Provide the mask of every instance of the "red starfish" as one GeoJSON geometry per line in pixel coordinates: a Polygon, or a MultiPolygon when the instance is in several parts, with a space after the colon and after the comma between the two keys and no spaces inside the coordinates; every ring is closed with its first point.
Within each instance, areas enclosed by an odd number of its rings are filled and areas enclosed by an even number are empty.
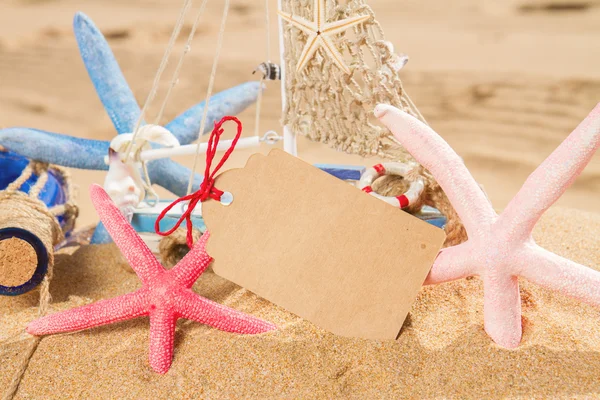
{"type": "Polygon", "coordinates": [[[92,201],[105,227],[142,282],[142,288],[134,292],[41,318],[30,323],[26,330],[33,335],[42,335],[81,330],[147,315],[150,317],[150,342],[149,361],[152,368],[157,372],[162,374],[168,371],[172,361],[175,327],[177,319],[181,317],[199,322],[225,331],[246,334],[256,334],[276,329],[275,325],[237,311],[199,296],[191,290],[192,285],[206,269],[212,260],[205,250],[205,244],[209,236],[207,231],[192,250],[171,270],[166,271],[100,186],[92,184],[90,191],[92,201]]]}

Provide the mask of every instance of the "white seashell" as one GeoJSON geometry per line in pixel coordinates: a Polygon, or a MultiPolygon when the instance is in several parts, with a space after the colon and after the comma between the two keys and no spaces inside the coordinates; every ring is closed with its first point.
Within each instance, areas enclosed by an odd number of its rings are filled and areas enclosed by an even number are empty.
{"type": "Polygon", "coordinates": [[[382,43],[386,48],[387,46],[388,51],[393,54],[394,52],[394,46],[392,42],[388,41],[381,41],[381,45],[382,43]]]}
{"type": "Polygon", "coordinates": [[[168,147],[176,147],[180,145],[178,139],[167,129],[159,125],[148,124],[141,127],[138,132],[137,138],[145,139],[146,141],[156,143],[168,147]]]}
{"type": "Polygon", "coordinates": [[[133,134],[129,133],[125,133],[127,134],[121,134],[115,137],[110,143],[110,148],[117,152],[121,153],[126,151],[126,149],[130,141],[132,140],[133,134]]]}
{"type": "Polygon", "coordinates": [[[406,54],[402,54],[396,55],[395,53],[392,57],[391,68],[396,72],[397,72],[403,68],[407,63],[409,59],[409,58],[406,54]]]}
{"type": "Polygon", "coordinates": [[[104,188],[108,195],[119,209],[130,221],[134,210],[144,198],[145,193],[139,170],[133,164],[122,162],[117,152],[111,149],[109,152],[109,169],[105,177],[104,188]]]}
{"type": "MultiPolygon", "coordinates": [[[[156,143],[168,147],[178,147],[180,144],[178,140],[170,131],[163,127],[158,125],[149,124],[141,127],[136,136],[134,145],[131,150],[135,152],[140,149],[151,149],[149,142],[156,143]]],[[[133,133],[119,134],[111,141],[110,146],[112,149],[118,152],[125,152],[133,138],[133,133]]]]}
{"type": "MultiPolygon", "coordinates": [[[[133,133],[128,133],[115,136],[110,144],[108,160],[109,170],[105,179],[104,188],[113,201],[120,210],[130,221],[134,211],[146,195],[145,186],[140,173],[140,164],[130,157],[131,161],[123,162],[126,157],[121,157],[127,150],[133,138],[133,133]]],[[[162,126],[149,124],[141,127],[136,135],[134,143],[130,150],[134,154],[139,151],[151,149],[150,142],[169,147],[176,147],[180,145],[178,139],[168,130],[162,126]]],[[[155,195],[150,187],[149,192],[155,195]]]]}
{"type": "Polygon", "coordinates": [[[403,53],[399,54],[395,54],[394,47],[393,43],[389,41],[381,41],[377,42],[386,48],[390,55],[390,66],[393,72],[397,72],[401,70],[407,63],[409,59],[408,55],[403,53]]]}

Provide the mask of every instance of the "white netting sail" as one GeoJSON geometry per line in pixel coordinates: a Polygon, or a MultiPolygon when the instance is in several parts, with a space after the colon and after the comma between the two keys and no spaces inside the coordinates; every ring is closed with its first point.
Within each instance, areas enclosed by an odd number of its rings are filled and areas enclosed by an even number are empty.
{"type": "MultiPolygon", "coordinates": [[[[395,139],[389,130],[380,124],[373,115],[373,110],[378,103],[390,104],[422,120],[422,116],[404,91],[398,72],[406,60],[394,53],[393,46],[385,40],[382,29],[375,19],[373,10],[362,0],[348,0],[346,4],[339,0],[281,0],[285,67],[285,88],[286,98],[282,122],[295,133],[305,136],[312,140],[327,144],[338,150],[363,156],[375,156],[403,162],[414,162],[413,158],[395,139]],[[306,50],[317,48],[316,52],[306,50]]],[[[415,206],[429,205],[438,208],[447,218],[446,229],[447,235],[446,245],[457,244],[466,239],[466,233],[455,211],[432,175],[417,165],[412,173],[422,176],[426,183],[426,189],[415,206]]],[[[398,186],[392,181],[387,189],[398,186]]]]}
{"type": "Polygon", "coordinates": [[[370,17],[365,21],[331,38],[352,73],[347,74],[335,64],[332,57],[320,48],[301,71],[296,70],[309,36],[286,21],[282,21],[284,36],[285,79],[286,101],[282,122],[294,132],[315,141],[326,143],[338,150],[365,156],[376,156],[404,161],[412,158],[395,140],[390,131],[375,120],[372,112],[377,103],[386,103],[402,109],[418,118],[422,118],[404,91],[398,72],[404,60],[393,52],[391,44],[385,40],[382,28],[375,19],[372,9],[362,0],[350,0],[346,5],[337,0],[282,0],[282,12],[314,22],[314,9],[326,4],[324,18],[328,23],[362,15],[370,17]]]}

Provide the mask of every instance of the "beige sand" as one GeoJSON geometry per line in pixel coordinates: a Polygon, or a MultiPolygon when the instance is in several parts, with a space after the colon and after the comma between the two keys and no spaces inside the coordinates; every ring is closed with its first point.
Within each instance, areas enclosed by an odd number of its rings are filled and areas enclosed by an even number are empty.
{"type": "Polygon", "coordinates": [[[37,256],[33,247],[24,240],[13,237],[7,240],[0,242],[0,285],[7,286],[18,286],[27,282],[33,275],[37,266],[37,256]]]}
{"type": "MultiPolygon", "coordinates": [[[[249,398],[430,398],[434,397],[471,398],[535,397],[540,398],[586,398],[600,395],[600,341],[597,333],[600,329],[600,311],[525,282],[522,286],[524,329],[523,342],[517,350],[506,350],[493,344],[482,328],[482,286],[478,278],[422,289],[398,341],[371,341],[338,337],[325,332],[215,275],[209,269],[194,286],[197,292],[216,301],[272,321],[282,328],[277,332],[254,336],[241,336],[222,332],[180,319],[176,336],[175,361],[168,375],[160,376],[151,371],[147,362],[148,340],[148,320],[144,318],[79,333],[43,338],[24,377],[17,398],[249,398]]],[[[129,269],[114,245],[82,247],[72,255],[59,254],[51,291],[54,301],[52,312],[129,292],[139,286],[139,281],[129,269]]],[[[599,269],[600,246],[596,238],[600,231],[600,215],[565,209],[553,209],[543,218],[534,235],[540,244],[562,255],[599,269]]],[[[0,387],[5,387],[22,356],[26,344],[23,326],[34,317],[37,294],[32,293],[18,298],[0,298],[0,387]]]]}
{"type": "MultiPolygon", "coordinates": [[[[514,195],[530,172],[559,144],[599,101],[600,81],[600,52],[596,51],[600,34],[600,0],[509,0],[458,0],[449,5],[438,0],[407,1],[369,0],[370,4],[396,50],[408,53],[411,59],[402,75],[407,89],[432,126],[455,147],[475,176],[485,187],[497,208],[503,208],[514,195]]],[[[142,102],[147,95],[181,3],[170,0],[105,0],[99,3],[80,0],[5,0],[0,11],[0,126],[27,126],[89,138],[110,140],[116,133],[102,107],[80,59],[71,26],[75,11],[85,11],[105,33],[138,100],[142,102]]],[[[256,0],[233,0],[216,86],[220,90],[253,78],[251,73],[258,64],[266,59],[263,2],[256,0]]],[[[209,2],[206,17],[184,65],[180,81],[166,110],[165,122],[205,97],[222,2],[209,2]]],[[[596,156],[582,176],[560,201],[561,205],[600,212],[600,157],[596,156]]],[[[300,155],[309,162],[349,163],[371,165],[377,161],[336,153],[322,145],[300,141],[300,155]]],[[[85,226],[98,219],[87,197],[87,187],[92,182],[103,183],[102,172],[73,171],[74,181],[81,186],[79,226],[85,226]]],[[[280,92],[277,84],[271,84],[265,95],[263,130],[279,129],[280,92]]],[[[241,167],[252,151],[238,151],[226,167],[241,167]]],[[[241,115],[248,135],[253,132],[254,108],[241,115]]],[[[272,14],[272,59],[277,55],[276,20],[272,14]]],[[[154,117],[160,102],[156,102],[150,113],[154,117]]],[[[180,161],[191,166],[192,160],[183,156],[180,161]]],[[[271,12],[275,13],[276,1],[270,0],[271,12]]],[[[167,85],[165,81],[158,98],[164,95],[167,85]]],[[[174,61],[164,76],[170,76],[174,61]]]]}
{"type": "MultiPolygon", "coordinates": [[[[330,335],[207,271],[195,287],[200,294],[281,325],[281,331],[255,337],[235,336],[183,321],[179,324],[173,368],[164,378],[153,373],[147,365],[148,321],[142,319],[81,333],[45,338],[33,358],[16,398],[237,398],[245,396],[299,398],[402,398],[600,397],[599,311],[526,283],[523,288],[525,328],[522,346],[514,352],[496,347],[483,332],[481,284],[477,278],[422,290],[399,342],[379,342],[341,338],[330,335]]],[[[497,209],[504,207],[528,175],[590,111],[600,98],[600,53],[597,49],[600,32],[600,0],[511,0],[405,1],[369,0],[395,49],[412,57],[403,75],[405,86],[430,123],[457,149],[475,176],[485,186],[497,209]]],[[[71,29],[73,13],[86,11],[104,31],[139,102],[147,94],[181,2],[169,0],[105,0],[97,3],[80,0],[3,0],[0,9],[0,126],[27,126],[89,138],[109,140],[116,134],[82,65],[71,29]]],[[[600,215],[573,210],[600,211],[600,159],[598,155],[559,203],[572,209],[550,211],[534,234],[543,246],[582,263],[599,269],[600,215]]],[[[64,251],[59,256],[52,288],[54,311],[131,291],[140,285],[113,245],[64,251]]],[[[234,0],[215,88],[221,90],[251,78],[256,65],[265,60],[262,1],[234,0]]],[[[166,111],[166,121],[205,96],[221,2],[212,2],[183,70],[180,82],[166,111]]],[[[0,297],[0,388],[5,388],[26,347],[23,327],[36,316],[37,292],[14,298],[0,297]]],[[[90,182],[103,183],[102,172],[73,171],[75,182],[81,186],[79,227],[98,221],[86,192],[90,182]]],[[[307,161],[370,164],[376,162],[336,153],[322,145],[300,141],[301,156],[307,161]]],[[[265,94],[263,129],[278,129],[279,89],[275,83],[265,94]]],[[[238,151],[227,167],[243,166],[250,151],[238,151]]],[[[251,133],[254,109],[241,115],[251,133]]],[[[277,43],[273,18],[272,44],[277,43]]],[[[179,160],[191,166],[190,158],[179,160]]]]}

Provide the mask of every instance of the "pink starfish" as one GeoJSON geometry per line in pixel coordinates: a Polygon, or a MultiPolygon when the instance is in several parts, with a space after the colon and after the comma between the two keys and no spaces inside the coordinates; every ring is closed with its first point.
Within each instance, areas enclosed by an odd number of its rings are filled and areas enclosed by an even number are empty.
{"type": "Polygon", "coordinates": [[[172,270],[165,270],[139,236],[100,186],[92,185],[90,192],[93,203],[104,225],[142,282],[142,288],[132,293],[44,317],[34,321],[26,328],[31,335],[42,335],[81,330],[147,315],[150,317],[150,342],[149,361],[152,368],[159,373],[166,373],[169,369],[172,361],[174,333],[177,319],[181,317],[203,323],[228,332],[251,334],[263,333],[275,329],[274,325],[224,306],[199,296],[191,290],[193,284],[213,260],[205,251],[205,244],[209,236],[207,231],[192,250],[172,270]]]}
{"type": "Polygon", "coordinates": [[[446,142],[427,125],[389,105],[378,105],[374,113],[392,132],[396,138],[420,163],[432,173],[447,195],[463,222],[468,233],[468,242],[441,250],[424,284],[437,284],[480,274],[484,283],[484,325],[486,331],[497,344],[510,348],[517,347],[521,339],[521,304],[517,277],[521,276],[535,283],[596,306],[600,306],[600,273],[584,266],[559,256],[538,246],[532,238],[532,230],[543,213],[559,198],[586,166],[600,145],[600,103],[573,132],[529,177],[519,192],[502,213],[498,215],[462,161],[446,142]]]}

